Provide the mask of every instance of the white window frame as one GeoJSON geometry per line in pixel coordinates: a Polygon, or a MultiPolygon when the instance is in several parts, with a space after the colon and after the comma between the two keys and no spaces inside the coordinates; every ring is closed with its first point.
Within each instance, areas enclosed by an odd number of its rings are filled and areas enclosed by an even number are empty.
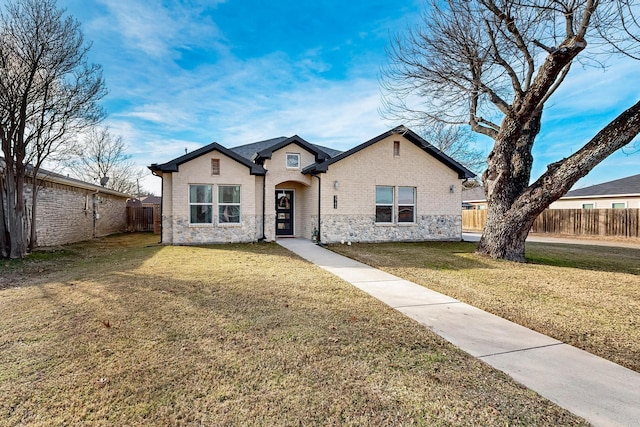
{"type": "Polygon", "coordinates": [[[627,203],[625,202],[612,202],[611,208],[614,209],[626,209],[627,207],[627,203]],[[614,205],[622,205],[622,207],[617,207],[614,205]]]}
{"type": "Polygon", "coordinates": [[[241,224],[241,210],[242,212],[241,203],[241,185],[235,184],[221,184],[216,187],[218,187],[217,196],[218,194],[217,204],[217,208],[218,226],[236,226],[241,224]],[[226,187],[237,187],[238,191],[238,202],[222,202],[220,197],[222,189],[226,187]],[[228,206],[238,206],[238,220],[233,222],[226,222],[221,220],[222,216],[221,213],[222,209],[228,206]]]}
{"type": "Polygon", "coordinates": [[[385,225],[394,224],[395,216],[395,186],[377,185],[375,187],[375,223],[385,225]],[[384,203],[378,202],[378,188],[391,188],[392,199],[391,203],[384,203]],[[391,213],[391,217],[390,221],[378,221],[378,213],[377,211],[379,207],[390,207],[391,213]]]}
{"type": "Polygon", "coordinates": [[[213,223],[214,202],[213,193],[213,184],[189,184],[188,188],[189,190],[188,196],[189,214],[189,224],[198,226],[207,225],[212,225],[213,223]],[[192,213],[192,206],[206,206],[210,207],[210,214],[211,220],[208,222],[193,222],[192,213]],[[192,187],[208,187],[210,195],[210,202],[199,202],[191,200],[191,191],[192,187]]]}
{"type": "Polygon", "coordinates": [[[416,220],[416,187],[402,186],[398,186],[397,207],[397,220],[398,224],[415,224],[416,220]],[[401,189],[411,189],[413,194],[413,204],[402,203],[400,202],[401,196],[400,198],[400,193],[401,189]],[[404,207],[412,207],[412,221],[401,221],[400,210],[404,207]]]}
{"type": "Polygon", "coordinates": [[[286,153],[286,167],[287,169],[296,170],[300,169],[300,161],[301,161],[299,153],[286,153]],[[291,159],[295,158],[296,160],[296,166],[291,166],[289,165],[289,161],[290,157],[291,159]]]}

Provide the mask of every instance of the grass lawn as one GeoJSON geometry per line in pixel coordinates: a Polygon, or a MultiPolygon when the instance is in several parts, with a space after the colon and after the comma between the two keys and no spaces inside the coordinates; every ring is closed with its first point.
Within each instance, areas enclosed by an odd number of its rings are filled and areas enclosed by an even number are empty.
{"type": "Polygon", "coordinates": [[[527,256],[529,263],[523,264],[486,258],[475,254],[476,243],[434,243],[355,244],[351,246],[336,245],[331,248],[335,251],[480,308],[640,372],[640,249],[537,243],[527,243],[527,256]]]}
{"type": "Polygon", "coordinates": [[[344,282],[273,244],[228,245],[204,247],[159,247],[156,235],[121,235],[35,254],[25,261],[0,261],[0,425],[413,425],[440,426],[587,425],[581,420],[443,341],[429,331],[344,282]]]}

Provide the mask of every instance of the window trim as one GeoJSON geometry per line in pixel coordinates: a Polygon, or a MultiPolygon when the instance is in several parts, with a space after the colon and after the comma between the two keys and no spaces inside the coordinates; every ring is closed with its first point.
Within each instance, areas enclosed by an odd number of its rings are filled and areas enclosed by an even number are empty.
{"type": "Polygon", "coordinates": [[[375,185],[375,224],[380,225],[386,225],[395,224],[395,187],[386,185],[375,185]],[[391,188],[392,192],[392,199],[391,203],[378,203],[378,188],[391,188]],[[391,207],[391,221],[378,221],[378,207],[391,207]]]}
{"type": "Polygon", "coordinates": [[[241,192],[241,185],[237,184],[217,184],[218,189],[217,212],[217,226],[237,226],[242,224],[241,215],[242,210],[241,205],[242,205],[241,192]],[[225,207],[228,206],[238,206],[238,222],[225,222],[221,221],[220,210],[221,207],[225,207]],[[239,202],[235,203],[236,202],[227,203],[229,202],[221,202],[220,193],[223,187],[238,187],[238,198],[239,202]]]}
{"type": "Polygon", "coordinates": [[[198,226],[205,226],[214,224],[214,214],[213,216],[215,202],[213,195],[213,184],[188,184],[189,191],[188,195],[189,217],[189,225],[198,226]],[[192,213],[192,206],[209,206],[211,209],[211,222],[193,222],[192,213]],[[208,187],[210,192],[210,196],[211,202],[192,202],[191,197],[191,187],[208,187]]]}
{"type": "Polygon", "coordinates": [[[286,169],[293,170],[299,170],[301,167],[301,158],[300,153],[291,153],[287,152],[286,154],[285,163],[286,169]],[[295,156],[297,159],[297,165],[295,166],[289,166],[289,160],[290,156],[295,156]]]}
{"type": "Polygon", "coordinates": [[[415,224],[416,220],[416,187],[402,186],[398,186],[397,209],[397,224],[415,224]],[[400,203],[400,189],[407,188],[412,190],[413,196],[413,203],[411,204],[404,203],[400,203]],[[400,209],[403,207],[412,207],[412,221],[400,221],[400,209]]]}

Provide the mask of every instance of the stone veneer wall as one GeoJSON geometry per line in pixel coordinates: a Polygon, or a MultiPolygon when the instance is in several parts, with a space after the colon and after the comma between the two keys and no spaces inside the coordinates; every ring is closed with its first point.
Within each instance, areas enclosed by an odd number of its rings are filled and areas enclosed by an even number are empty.
{"type": "MultiPolygon", "coordinates": [[[[102,193],[96,195],[94,191],[79,188],[57,183],[45,181],[37,194],[36,221],[36,240],[37,246],[53,246],[87,240],[97,237],[126,231],[127,226],[126,205],[126,198],[102,193]],[[98,214],[94,227],[94,196],[97,202],[95,206],[98,214]]],[[[31,206],[31,187],[29,183],[25,188],[25,200],[29,210],[31,206]]]]}
{"type": "Polygon", "coordinates": [[[375,216],[367,215],[324,215],[321,219],[322,242],[327,243],[335,243],[343,241],[360,242],[416,241],[439,240],[455,241],[461,239],[461,215],[418,215],[416,224],[390,225],[376,225],[375,216]]]}
{"type": "MultiPolygon", "coordinates": [[[[173,228],[172,244],[179,245],[221,243],[244,243],[257,241],[260,237],[257,232],[259,223],[262,219],[257,215],[241,215],[241,223],[236,225],[225,225],[221,226],[208,224],[201,224],[195,225],[189,224],[189,218],[184,216],[175,216],[172,218],[168,216],[163,216],[163,221],[171,221],[173,228]]],[[[217,224],[218,219],[214,216],[214,224],[217,224]]]]}

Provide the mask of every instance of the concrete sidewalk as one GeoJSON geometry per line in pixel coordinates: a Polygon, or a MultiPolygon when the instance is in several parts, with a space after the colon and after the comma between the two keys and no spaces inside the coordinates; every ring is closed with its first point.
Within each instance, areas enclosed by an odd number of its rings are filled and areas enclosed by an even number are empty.
{"type": "Polygon", "coordinates": [[[509,375],[517,381],[564,408],[584,418],[595,426],[640,426],[640,374],[576,348],[421,286],[368,266],[320,247],[306,239],[292,239],[278,239],[278,244],[339,277],[427,327],[464,351],[509,375]]]}

